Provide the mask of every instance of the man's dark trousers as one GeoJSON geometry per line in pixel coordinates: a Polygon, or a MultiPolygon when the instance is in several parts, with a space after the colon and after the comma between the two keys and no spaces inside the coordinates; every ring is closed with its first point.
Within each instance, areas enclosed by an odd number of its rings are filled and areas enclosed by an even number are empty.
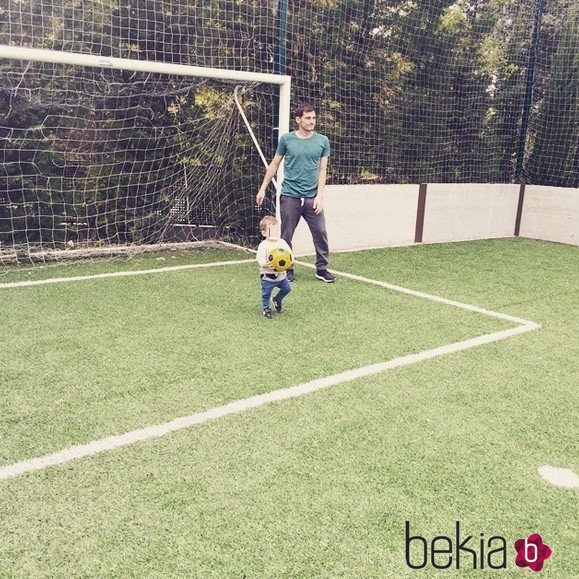
{"type": "Polygon", "coordinates": [[[329,249],[324,212],[316,214],[313,208],[314,198],[296,198],[281,194],[280,201],[281,229],[281,236],[292,248],[292,241],[295,230],[301,217],[305,220],[311,232],[316,255],[316,266],[317,270],[326,270],[329,262],[329,249]]]}

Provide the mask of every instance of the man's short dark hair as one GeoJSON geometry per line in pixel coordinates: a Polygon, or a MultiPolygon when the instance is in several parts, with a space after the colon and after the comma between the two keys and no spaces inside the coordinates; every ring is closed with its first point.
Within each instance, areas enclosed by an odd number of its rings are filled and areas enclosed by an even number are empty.
{"type": "Polygon", "coordinates": [[[306,103],[299,105],[295,112],[295,116],[296,118],[300,118],[306,113],[315,112],[315,108],[313,105],[306,103]]]}

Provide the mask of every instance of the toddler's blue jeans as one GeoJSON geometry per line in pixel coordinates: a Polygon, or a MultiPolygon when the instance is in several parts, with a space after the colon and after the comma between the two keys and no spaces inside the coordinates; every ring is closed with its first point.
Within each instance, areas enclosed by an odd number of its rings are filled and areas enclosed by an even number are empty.
{"type": "Polygon", "coordinates": [[[267,278],[261,278],[261,296],[262,306],[264,309],[270,307],[270,301],[274,288],[280,288],[274,298],[279,302],[291,292],[291,285],[286,276],[283,280],[277,281],[268,280],[267,278]]]}

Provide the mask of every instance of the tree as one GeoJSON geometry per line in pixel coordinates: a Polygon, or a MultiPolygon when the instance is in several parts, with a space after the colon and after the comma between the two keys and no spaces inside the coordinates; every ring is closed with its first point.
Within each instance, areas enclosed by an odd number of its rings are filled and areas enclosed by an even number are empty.
{"type": "Polygon", "coordinates": [[[569,187],[579,187],[579,10],[576,5],[568,6],[565,25],[552,61],[551,69],[544,97],[532,128],[532,149],[525,167],[526,178],[531,183],[569,187]]]}

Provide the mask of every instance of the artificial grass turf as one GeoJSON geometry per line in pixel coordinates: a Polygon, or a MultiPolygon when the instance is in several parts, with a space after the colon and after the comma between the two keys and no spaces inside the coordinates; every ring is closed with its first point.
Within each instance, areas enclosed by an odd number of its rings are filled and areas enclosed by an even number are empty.
{"type": "Polygon", "coordinates": [[[0,284],[44,280],[54,278],[104,274],[119,271],[139,271],[217,262],[223,261],[250,260],[254,259],[252,252],[241,249],[227,248],[210,245],[201,245],[187,250],[179,249],[131,254],[105,257],[106,256],[83,260],[64,260],[33,264],[29,263],[0,265],[0,284]]]}
{"type": "Polygon", "coordinates": [[[306,398],[210,424],[160,440],[3,483],[6,499],[2,507],[6,539],[0,548],[4,567],[29,574],[126,575],[281,576],[413,576],[404,566],[403,521],[410,520],[423,535],[450,534],[457,519],[472,533],[501,534],[511,541],[532,531],[540,531],[557,552],[544,571],[547,577],[573,576],[573,515],[576,505],[573,493],[545,486],[534,474],[535,453],[517,452],[522,431],[504,432],[502,415],[479,411],[487,406],[485,386],[466,373],[479,363],[473,351],[452,366],[453,376],[443,381],[449,370],[441,359],[427,363],[429,375],[418,367],[400,369],[387,376],[369,378],[306,398]],[[481,393],[465,407],[459,394],[451,405],[440,393],[454,390],[458,372],[462,389],[481,393]]]}
{"type": "Polygon", "coordinates": [[[504,328],[510,324],[346,279],[328,287],[315,280],[309,271],[304,271],[301,281],[287,300],[284,313],[270,321],[261,319],[256,266],[252,263],[206,269],[164,273],[156,275],[92,280],[60,284],[4,289],[2,304],[2,322],[12,345],[0,358],[2,366],[2,462],[7,463],[59,450],[63,447],[147,426],[258,394],[504,328]]]}
{"type": "MultiPolygon", "coordinates": [[[[573,411],[577,398],[570,357],[577,347],[573,309],[576,297],[566,274],[576,255],[572,249],[546,244],[505,244],[501,241],[438,247],[448,265],[433,267],[431,259],[413,266],[422,250],[437,253],[434,247],[335,256],[334,267],[429,291],[448,289],[443,295],[543,322],[543,329],[479,348],[359,380],[303,398],[269,406],[146,443],[0,483],[1,511],[0,573],[30,575],[352,576],[414,577],[404,562],[404,520],[411,520],[415,531],[432,538],[436,533],[451,534],[458,519],[470,534],[501,534],[509,540],[509,568],[498,575],[518,577],[526,572],[515,569],[513,540],[538,531],[555,552],[541,573],[547,577],[572,577],[578,565],[575,544],[577,493],[548,486],[535,471],[544,462],[577,469],[576,451],[577,426],[573,411]],[[502,289],[498,296],[485,290],[483,268],[502,289]],[[533,260],[544,264],[543,275],[533,283],[533,260]],[[375,271],[385,267],[415,277],[402,280],[393,272],[375,271]]],[[[396,344],[422,347],[419,331],[427,319],[446,324],[429,335],[440,338],[475,320],[497,321],[459,311],[455,321],[441,305],[414,300],[375,288],[367,294],[356,284],[340,278],[334,287],[310,280],[311,271],[302,270],[286,312],[269,323],[256,316],[255,286],[241,309],[246,325],[271,341],[271,327],[294,340],[305,334],[312,344],[311,313],[326,302],[333,318],[359,298],[370,303],[360,324],[364,347],[358,348],[343,323],[331,325],[334,353],[326,363],[336,367],[352,349],[356,364],[371,345],[368,330],[387,327],[396,344]],[[410,331],[387,322],[401,311],[410,331]],[[412,310],[420,302],[441,315],[412,310]]],[[[312,350],[306,348],[292,363],[307,371],[312,350]]],[[[434,572],[430,567],[428,577],[453,575],[453,571],[434,572]]],[[[239,306],[221,315],[241,314],[239,306]]],[[[392,348],[390,340],[373,353],[392,348]]],[[[248,342],[251,333],[246,326],[243,341],[248,342]]]]}

